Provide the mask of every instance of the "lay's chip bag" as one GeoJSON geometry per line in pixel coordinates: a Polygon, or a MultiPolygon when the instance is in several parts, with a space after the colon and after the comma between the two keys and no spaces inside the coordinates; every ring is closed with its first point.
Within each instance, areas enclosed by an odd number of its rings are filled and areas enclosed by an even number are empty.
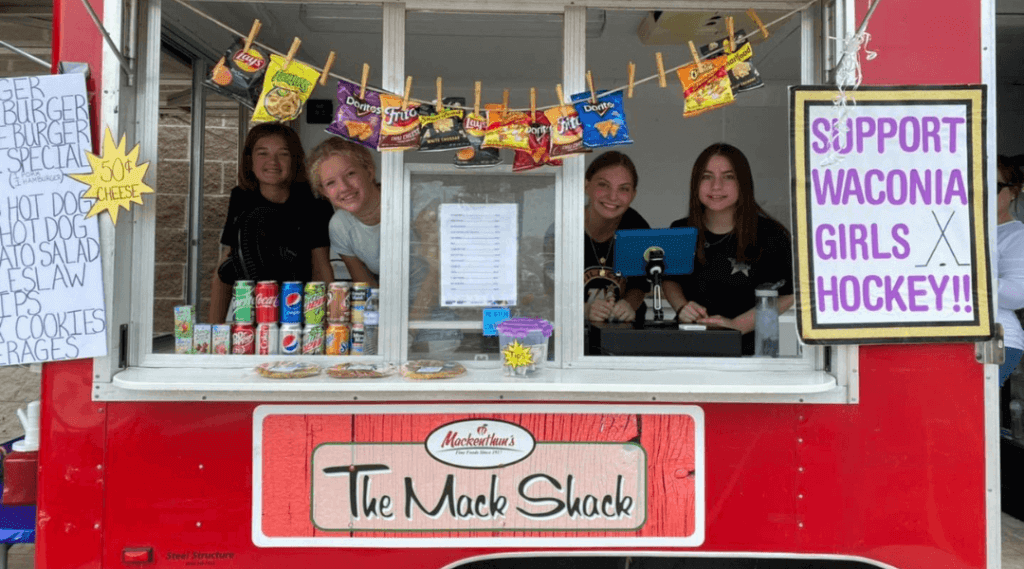
{"type": "Polygon", "coordinates": [[[364,94],[364,98],[359,97],[360,86],[344,80],[339,80],[338,86],[337,97],[339,104],[334,121],[325,129],[329,132],[376,150],[379,141],[381,120],[381,114],[380,93],[368,89],[364,94]]]}
{"type": "Polygon", "coordinates": [[[295,120],[300,114],[304,104],[311,94],[320,75],[314,68],[294,60],[284,69],[285,58],[272,53],[264,82],[263,90],[251,120],[252,123],[257,123],[295,120]]]}
{"type": "Polygon", "coordinates": [[[253,44],[248,51],[243,52],[244,40],[239,38],[224,52],[224,65],[211,69],[211,75],[205,79],[204,83],[217,93],[230,97],[251,109],[255,108],[261,89],[268,62],[266,53],[253,44]]]}
{"type": "Polygon", "coordinates": [[[456,151],[453,163],[458,168],[480,168],[498,165],[503,161],[497,148],[480,148],[487,130],[487,120],[483,115],[475,113],[467,113],[463,120],[463,128],[471,146],[456,151]]]}
{"type": "Polygon", "coordinates": [[[571,97],[583,127],[583,144],[589,148],[595,148],[625,144],[629,144],[633,142],[629,136],[623,104],[623,95],[621,91],[601,96],[606,91],[598,91],[596,103],[591,103],[591,92],[573,94],[571,97]]]}

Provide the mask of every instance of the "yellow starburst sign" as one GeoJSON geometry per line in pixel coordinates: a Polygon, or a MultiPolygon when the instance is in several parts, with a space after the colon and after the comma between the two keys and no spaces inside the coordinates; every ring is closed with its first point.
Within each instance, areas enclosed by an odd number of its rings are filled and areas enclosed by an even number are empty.
{"type": "Polygon", "coordinates": [[[503,352],[505,360],[505,365],[514,368],[526,367],[533,363],[532,353],[529,348],[520,343],[515,339],[512,343],[507,346],[503,352]]]}
{"type": "Polygon", "coordinates": [[[84,174],[69,174],[70,177],[91,186],[82,196],[97,200],[85,217],[91,217],[105,210],[109,213],[112,221],[116,225],[119,209],[123,208],[128,212],[131,203],[142,204],[142,194],[155,192],[142,181],[150,163],[138,164],[139,145],[135,146],[129,153],[125,153],[126,143],[124,134],[115,146],[109,127],[105,130],[103,147],[101,157],[87,152],[87,156],[93,172],[84,174]]]}

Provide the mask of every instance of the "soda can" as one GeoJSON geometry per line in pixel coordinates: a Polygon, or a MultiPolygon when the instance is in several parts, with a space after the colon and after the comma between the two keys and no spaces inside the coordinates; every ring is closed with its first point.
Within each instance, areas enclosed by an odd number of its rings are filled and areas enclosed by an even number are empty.
{"type": "Polygon", "coordinates": [[[195,324],[193,331],[193,354],[209,354],[210,352],[212,339],[212,325],[208,324],[195,324]]]}
{"type": "Polygon", "coordinates": [[[303,314],[305,325],[322,325],[324,321],[326,306],[326,287],[324,282],[314,281],[306,282],[303,293],[303,314]]]}
{"type": "Polygon", "coordinates": [[[280,300],[279,287],[277,281],[261,281],[256,285],[255,294],[256,323],[277,323],[279,319],[279,306],[280,300]]]}
{"type": "Polygon", "coordinates": [[[241,280],[234,283],[234,296],[235,310],[232,320],[235,322],[253,323],[255,315],[254,306],[254,296],[255,282],[250,280],[241,280]]]}
{"type": "Polygon", "coordinates": [[[324,342],[325,338],[324,329],[322,325],[318,324],[306,324],[302,330],[302,355],[317,355],[324,354],[325,348],[324,342]]]}
{"type": "Polygon", "coordinates": [[[191,341],[193,334],[193,329],[195,322],[195,310],[193,305],[182,305],[174,307],[174,338],[186,338],[191,341]]]}
{"type": "Polygon", "coordinates": [[[251,355],[255,353],[255,331],[252,323],[246,322],[237,322],[231,325],[231,342],[232,354],[236,354],[251,355]]]}
{"type": "Polygon", "coordinates": [[[350,281],[337,281],[331,283],[328,287],[327,294],[328,298],[327,311],[327,319],[329,323],[349,322],[350,318],[350,310],[349,297],[351,286],[350,281]]]}
{"type": "Polygon", "coordinates": [[[350,355],[363,355],[364,351],[365,331],[363,323],[353,323],[351,327],[351,332],[350,355]]]}
{"type": "Polygon", "coordinates": [[[231,353],[231,345],[230,341],[231,335],[231,326],[227,324],[214,324],[212,328],[211,353],[221,355],[225,355],[231,353]]]}
{"type": "Polygon", "coordinates": [[[279,337],[280,335],[280,348],[279,353],[282,355],[297,355],[301,353],[301,325],[297,323],[285,323],[280,326],[279,337]]]}
{"type": "Polygon", "coordinates": [[[288,281],[281,284],[280,319],[281,323],[302,323],[302,298],[303,284],[298,281],[288,281]]]}
{"type": "Polygon", "coordinates": [[[278,355],[280,348],[279,330],[277,322],[262,322],[257,324],[256,331],[256,355],[278,355]]]}
{"type": "Polygon", "coordinates": [[[325,351],[327,355],[348,355],[350,348],[350,329],[348,323],[330,323],[327,327],[325,334],[325,351]]]}
{"type": "Polygon", "coordinates": [[[192,338],[175,338],[175,354],[188,354],[192,353],[193,346],[192,345],[192,338]]]}
{"type": "Polygon", "coordinates": [[[356,282],[351,286],[350,301],[350,318],[352,323],[362,323],[365,306],[366,301],[369,295],[369,284],[364,282],[356,282]]]}

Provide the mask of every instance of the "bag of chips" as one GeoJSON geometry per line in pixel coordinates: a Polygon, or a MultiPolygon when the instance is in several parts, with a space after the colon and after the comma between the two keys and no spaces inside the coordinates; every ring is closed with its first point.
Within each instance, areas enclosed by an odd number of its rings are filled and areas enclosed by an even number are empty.
{"type": "Polygon", "coordinates": [[[723,55],[709,60],[702,61],[698,70],[696,63],[681,68],[676,72],[683,86],[685,100],[683,117],[692,117],[707,111],[721,107],[734,101],[727,72],[725,68],[727,56],[723,55]]]}
{"type": "Polygon", "coordinates": [[[597,103],[591,103],[591,95],[589,91],[571,95],[572,100],[583,127],[583,144],[589,148],[594,148],[625,144],[630,144],[634,141],[630,139],[624,111],[623,96],[621,91],[601,96],[606,91],[597,91],[597,103]]]}
{"type": "Polygon", "coordinates": [[[565,105],[545,110],[544,114],[550,125],[550,146],[549,155],[553,158],[573,155],[586,152],[583,142],[583,127],[575,107],[571,105],[565,105]]]}
{"type": "Polygon", "coordinates": [[[459,168],[477,168],[494,166],[502,162],[498,149],[494,148],[480,148],[487,130],[487,122],[484,116],[470,112],[464,117],[463,124],[465,133],[470,143],[469,147],[461,149],[455,154],[454,165],[459,168]]]}
{"type": "Polygon", "coordinates": [[[405,109],[402,109],[403,98],[399,96],[390,94],[380,94],[382,117],[378,149],[382,151],[401,151],[418,148],[420,135],[419,114],[418,103],[408,103],[405,109]]]}
{"type": "Polygon", "coordinates": [[[251,122],[256,123],[293,120],[299,116],[305,102],[312,93],[320,74],[316,69],[297,61],[293,61],[284,70],[284,57],[272,54],[264,81],[263,90],[252,118],[251,122]]]}
{"type": "Polygon", "coordinates": [[[460,97],[444,98],[443,110],[437,111],[434,105],[421,104],[419,113],[420,123],[420,151],[434,151],[458,149],[469,147],[470,143],[463,127],[464,110],[460,107],[465,104],[465,99],[460,97]]]}
{"type": "Polygon", "coordinates": [[[359,98],[360,86],[344,80],[339,80],[337,94],[339,105],[333,122],[327,127],[326,131],[373,149],[377,148],[380,133],[381,115],[380,94],[375,91],[367,90],[363,99],[359,98]]]}
{"type": "Polygon", "coordinates": [[[529,125],[528,133],[530,150],[516,150],[513,165],[513,171],[517,172],[531,170],[545,165],[562,166],[562,161],[550,157],[551,132],[552,128],[545,113],[536,113],[534,122],[529,125]]]}
{"type": "MultiPolygon", "coordinates": [[[[737,41],[736,49],[731,53],[726,54],[727,59],[726,66],[733,95],[743,92],[763,87],[763,83],[757,70],[749,60],[752,58],[752,47],[743,30],[739,30],[735,32],[735,37],[744,37],[737,41]]],[[[724,45],[729,38],[723,38],[700,47],[700,53],[702,57],[724,45]]]]}
{"type": "Polygon", "coordinates": [[[231,98],[251,109],[255,108],[257,99],[260,93],[267,65],[267,59],[266,54],[254,45],[247,51],[243,53],[244,39],[238,39],[224,52],[224,65],[211,69],[211,75],[205,79],[204,83],[214,91],[220,94],[231,98]]]}
{"type": "Polygon", "coordinates": [[[483,148],[505,148],[525,150],[529,150],[528,134],[529,118],[526,113],[518,111],[506,111],[502,105],[498,104],[486,104],[487,114],[487,128],[482,145],[483,148]]]}

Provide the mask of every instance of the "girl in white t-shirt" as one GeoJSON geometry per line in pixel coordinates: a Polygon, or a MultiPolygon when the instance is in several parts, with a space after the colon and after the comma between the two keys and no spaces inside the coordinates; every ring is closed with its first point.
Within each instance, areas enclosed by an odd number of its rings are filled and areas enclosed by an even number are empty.
{"type": "Polygon", "coordinates": [[[1024,308],[1024,224],[1014,218],[1010,210],[1021,191],[1022,176],[1020,171],[1012,165],[1001,155],[998,160],[997,244],[998,256],[997,262],[999,283],[997,320],[1004,328],[1005,361],[1000,367],[1000,387],[1004,384],[1007,378],[1016,367],[1024,354],[1024,331],[1014,311],[1024,308]]]}

